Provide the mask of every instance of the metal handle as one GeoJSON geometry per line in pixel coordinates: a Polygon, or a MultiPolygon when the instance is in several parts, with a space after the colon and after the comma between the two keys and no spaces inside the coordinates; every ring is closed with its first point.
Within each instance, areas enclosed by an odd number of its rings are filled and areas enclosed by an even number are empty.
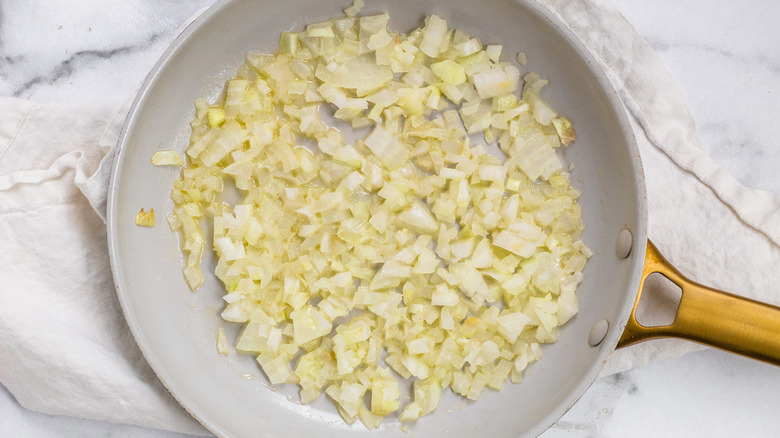
{"type": "Polygon", "coordinates": [[[645,262],[639,290],[629,319],[617,347],[620,348],[653,338],[670,337],[683,338],[780,366],[780,308],[775,306],[738,296],[701,285],[686,278],[667,261],[653,244],[648,240],[645,262]],[[645,327],[636,321],[636,310],[640,301],[646,278],[653,273],[662,274],[682,289],[682,297],[673,323],[665,326],[645,327]]]}

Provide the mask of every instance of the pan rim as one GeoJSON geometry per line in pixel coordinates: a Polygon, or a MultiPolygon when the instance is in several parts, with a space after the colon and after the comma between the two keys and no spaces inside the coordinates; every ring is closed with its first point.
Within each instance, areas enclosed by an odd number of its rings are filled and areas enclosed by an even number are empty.
{"type": "MultiPolygon", "coordinates": [[[[620,317],[617,321],[608,321],[609,327],[607,334],[598,346],[602,349],[596,364],[582,377],[577,389],[570,393],[564,408],[557,413],[552,412],[546,416],[547,421],[539,422],[536,427],[528,432],[528,436],[537,436],[546,430],[572,408],[598,377],[605,366],[609,356],[614,352],[630,317],[637,291],[639,290],[648,236],[647,230],[648,214],[645,176],[637,142],[627,109],[620,98],[617,91],[609,80],[604,66],[572,29],[565,24],[560,11],[545,7],[542,0],[531,0],[527,6],[534,10],[556,30],[587,64],[599,85],[605,93],[623,131],[623,135],[629,154],[629,161],[633,172],[637,198],[637,229],[629,229],[633,239],[632,249],[628,256],[631,260],[631,279],[627,290],[623,292],[622,298],[626,298],[619,313],[620,317]]],[[[522,4],[524,0],[514,0],[522,4]]]]}

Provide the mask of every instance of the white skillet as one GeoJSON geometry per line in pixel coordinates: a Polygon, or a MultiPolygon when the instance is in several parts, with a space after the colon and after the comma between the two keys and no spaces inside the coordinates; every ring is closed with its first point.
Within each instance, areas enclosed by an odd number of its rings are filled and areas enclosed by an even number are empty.
{"type": "MultiPolygon", "coordinates": [[[[506,59],[523,50],[529,61],[527,67],[551,81],[543,97],[572,120],[578,136],[574,145],[562,151],[564,164],[575,163],[572,181],[582,192],[584,241],[596,253],[588,263],[578,293],[581,312],[560,331],[560,341],[543,348],[543,360],[529,367],[523,384],[507,383],[500,392],[486,390],[476,404],[446,391],[436,412],[418,421],[407,434],[399,429],[397,418],[387,419],[381,429],[369,432],[360,424],[346,425],[325,395],[310,405],[301,405],[293,385],[271,388],[251,355],[218,356],[215,349],[215,329],[225,326],[229,340],[234,341],[240,327],[220,321],[222,287],[211,274],[197,292],[190,292],[181,274],[182,263],[177,235],[169,230],[164,219],[174,206],[168,195],[179,168],[158,168],[149,163],[154,151],[166,149],[186,150],[195,100],[203,95],[215,99],[250,50],[274,52],[281,31],[301,29],[305,24],[338,16],[348,4],[335,1],[296,0],[278,1],[219,1],[183,32],[166,51],[145,82],[130,111],[121,136],[109,191],[108,231],[111,262],[119,300],[138,345],[164,385],[193,416],[216,435],[228,437],[281,437],[304,436],[332,437],[535,436],[555,422],[593,382],[610,352],[617,346],[627,322],[634,322],[632,308],[642,280],[646,244],[647,220],[643,174],[632,131],[621,104],[601,70],[578,39],[533,0],[369,1],[362,14],[389,12],[392,29],[407,32],[421,25],[424,16],[434,13],[446,19],[449,26],[462,29],[488,43],[503,44],[506,59]],[[151,229],[134,225],[135,214],[143,207],[157,211],[157,226],[151,229]],[[616,240],[623,229],[634,235],[624,243],[623,254],[616,252],[616,240]],[[590,334],[606,324],[608,328],[603,337],[590,334]]],[[[214,259],[206,256],[203,272],[213,271],[214,259]]]]}

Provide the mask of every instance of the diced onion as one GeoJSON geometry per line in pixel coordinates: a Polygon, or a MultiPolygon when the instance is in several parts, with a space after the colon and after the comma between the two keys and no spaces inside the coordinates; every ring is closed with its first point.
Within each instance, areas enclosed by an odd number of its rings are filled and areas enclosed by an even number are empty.
{"type": "Polygon", "coordinates": [[[136,216],[135,221],[136,225],[148,227],[154,227],[154,209],[150,209],[148,213],[142,208],[136,216]]]}
{"type": "MultiPolygon", "coordinates": [[[[347,423],[359,419],[369,430],[380,426],[383,417],[396,411],[405,423],[435,411],[444,387],[475,401],[486,387],[499,390],[507,379],[520,383],[524,368],[541,358],[540,344],[557,341],[559,326],[577,314],[576,288],[591,252],[580,240],[583,230],[581,210],[554,148],[575,140],[572,125],[539,96],[546,82],[533,72],[525,76],[521,96],[519,68],[500,60],[502,48],[448,27],[440,16],[428,16],[423,27],[407,35],[390,31],[386,14],[357,17],[364,1],[355,0],[342,18],[308,25],[303,32],[282,32],[276,55],[249,53],[238,77],[227,82],[223,99],[212,104],[198,99],[186,163],[175,151],[160,151],[152,158],[153,164],[184,166],[170,193],[175,205],[167,223],[181,235],[185,281],[194,290],[204,283],[201,261],[204,249],[212,248],[217,257],[215,273],[225,287],[223,320],[245,325],[234,346],[240,354],[253,354],[270,382],[299,384],[301,403],[311,403],[324,391],[347,423]],[[325,118],[327,113],[365,133],[350,144],[325,118]],[[482,144],[473,144],[468,132],[497,142],[507,159],[490,156],[482,144]],[[399,378],[413,379],[412,400],[403,407],[399,388],[399,378]],[[237,196],[222,192],[233,186],[237,196]]],[[[225,332],[220,328],[216,334],[218,354],[229,354],[225,332]]],[[[153,226],[153,209],[136,217],[138,225],[153,226]]]]}
{"type": "Polygon", "coordinates": [[[223,356],[229,354],[229,349],[227,339],[223,328],[219,328],[216,333],[216,347],[219,354],[223,356]]]}
{"type": "Polygon", "coordinates": [[[483,99],[499,96],[514,92],[517,88],[520,75],[518,68],[512,65],[508,65],[502,68],[498,67],[483,71],[474,75],[474,84],[480,97],[483,99]]]}
{"type": "Polygon", "coordinates": [[[184,162],[183,158],[175,151],[159,151],[154,154],[152,158],[152,164],[156,166],[183,166],[184,162]]]}

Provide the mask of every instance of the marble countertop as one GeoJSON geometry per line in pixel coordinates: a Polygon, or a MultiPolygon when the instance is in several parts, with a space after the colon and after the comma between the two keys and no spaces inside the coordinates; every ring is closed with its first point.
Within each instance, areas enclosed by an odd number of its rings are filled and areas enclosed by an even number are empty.
{"type": "MultiPolygon", "coordinates": [[[[636,0],[611,0],[657,52],[686,99],[705,148],[717,162],[748,186],[780,192],[780,179],[775,176],[780,167],[780,124],[775,120],[780,114],[780,41],[773,30],[780,15],[780,3],[759,0],[740,2],[717,0],[706,2],[662,0],[651,2],[636,0]]],[[[196,11],[214,0],[149,1],[85,0],[70,2],[33,0],[0,3],[0,95],[50,102],[107,100],[127,101],[175,35],[178,27],[196,11]]],[[[666,360],[597,380],[576,405],[543,436],[547,437],[636,436],[771,436],[780,435],[780,369],[720,351],[706,350],[666,360]]],[[[0,435],[20,437],[187,437],[179,434],[68,417],[45,415],[23,409],[5,388],[0,386],[0,435]]]]}

